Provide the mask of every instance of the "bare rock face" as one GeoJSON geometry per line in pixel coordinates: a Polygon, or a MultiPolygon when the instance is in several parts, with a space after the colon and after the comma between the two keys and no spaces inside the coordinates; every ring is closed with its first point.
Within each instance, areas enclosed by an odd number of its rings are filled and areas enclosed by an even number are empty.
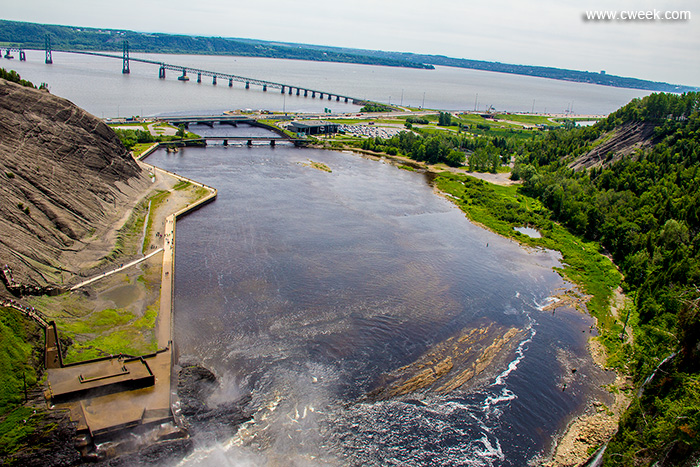
{"type": "Polygon", "coordinates": [[[92,266],[112,248],[117,228],[149,186],[149,179],[119,141],[113,131],[100,120],[66,100],[42,91],[20,86],[0,79],[0,263],[3,267],[2,280],[5,286],[28,290],[38,287],[60,287],[63,281],[92,266]]]}
{"type": "Polygon", "coordinates": [[[605,167],[617,161],[622,157],[634,154],[636,150],[651,147],[654,143],[653,139],[655,124],[648,122],[628,122],[613,130],[612,134],[607,133],[599,138],[598,145],[585,154],[581,155],[568,166],[577,171],[588,169],[594,167],[605,167]]]}

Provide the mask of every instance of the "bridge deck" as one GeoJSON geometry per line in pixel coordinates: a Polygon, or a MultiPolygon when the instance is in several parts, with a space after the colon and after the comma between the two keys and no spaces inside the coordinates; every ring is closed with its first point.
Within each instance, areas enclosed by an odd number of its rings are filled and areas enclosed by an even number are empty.
{"type": "MultiPolygon", "coordinates": [[[[166,62],[133,57],[116,55],[100,52],[65,50],[56,49],[52,52],[57,52],[79,54],[97,56],[122,60],[127,64],[131,61],[150,64],[159,66],[162,73],[161,77],[165,78],[165,70],[175,71],[181,73],[184,78],[188,74],[202,76],[207,76],[212,78],[215,85],[217,78],[227,80],[231,83],[234,82],[245,83],[246,89],[251,85],[256,85],[262,87],[264,91],[268,88],[280,89],[284,93],[287,89],[290,95],[295,88],[298,96],[303,92],[305,97],[308,97],[308,93],[311,93],[311,97],[316,97],[317,93],[321,99],[325,97],[329,100],[334,96],[338,102],[341,98],[346,102],[360,103],[365,100],[332,92],[322,91],[291,84],[280,83],[256,78],[246,77],[234,74],[202,69],[187,66],[165,63],[166,62]]],[[[128,65],[125,65],[123,70],[128,70],[128,65]]],[[[37,50],[35,49],[22,49],[25,50],[37,50]]]]}

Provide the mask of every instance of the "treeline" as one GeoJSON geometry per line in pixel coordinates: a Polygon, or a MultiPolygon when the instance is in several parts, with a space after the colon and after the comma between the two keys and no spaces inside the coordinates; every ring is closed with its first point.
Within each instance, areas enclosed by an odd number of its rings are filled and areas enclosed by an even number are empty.
{"type": "Polygon", "coordinates": [[[146,131],[141,129],[128,129],[112,128],[124,146],[129,150],[133,149],[136,144],[144,144],[158,142],[168,142],[180,139],[186,136],[186,131],[184,126],[180,126],[175,136],[156,135],[152,135],[150,131],[146,131]]]}
{"type": "Polygon", "coordinates": [[[448,57],[437,55],[430,55],[402,52],[368,51],[373,55],[386,58],[410,60],[420,63],[441,66],[445,66],[530,76],[569,81],[598,84],[599,85],[667,92],[678,92],[697,91],[697,87],[687,86],[662,82],[657,82],[635,78],[618,76],[599,72],[582,71],[540,66],[510,64],[506,63],[448,57]]]}
{"type": "Polygon", "coordinates": [[[297,44],[283,44],[243,39],[150,33],[142,33],[126,30],[102,29],[40,24],[0,20],[0,42],[18,45],[27,48],[43,49],[45,36],[49,35],[54,49],[122,52],[123,40],[128,40],[131,52],[187,54],[228,55],[278,58],[363,64],[415,68],[434,68],[433,66],[396,58],[371,56],[361,53],[350,53],[338,51],[325,51],[297,44]]]}
{"type": "MultiPolygon", "coordinates": [[[[427,132],[411,127],[415,123],[425,124],[430,121],[423,117],[409,117],[406,121],[406,126],[414,131],[404,131],[390,138],[369,138],[353,144],[362,149],[394,155],[401,155],[415,160],[432,164],[444,163],[453,167],[460,167],[466,163],[470,171],[487,172],[496,173],[503,164],[509,164],[513,151],[519,151],[522,144],[518,138],[476,136],[470,133],[449,133],[443,132],[435,133],[427,132]]],[[[444,126],[453,123],[449,113],[440,113],[439,120],[444,126]]]]}
{"type": "Polygon", "coordinates": [[[20,75],[16,71],[12,70],[8,71],[3,68],[0,68],[0,78],[22,85],[22,86],[36,88],[34,84],[27,80],[22,79],[20,75]]]}
{"type": "Polygon", "coordinates": [[[593,127],[549,132],[544,139],[523,143],[513,176],[522,179],[524,192],[539,199],[552,211],[554,218],[572,231],[601,244],[608,250],[624,275],[624,288],[634,299],[635,342],[629,370],[640,388],[665,358],[670,359],[654,383],[646,386],[642,397],[634,402],[621,421],[620,430],[606,451],[605,465],[647,465],[660,460],[663,465],[678,465],[692,455],[700,454],[700,310],[700,93],[688,93],[683,95],[655,94],[633,101],[593,127]],[[575,172],[569,166],[574,158],[591,150],[599,139],[624,124],[653,124],[652,145],[616,161],[609,159],[609,165],[575,172]]]}
{"type": "Polygon", "coordinates": [[[468,165],[471,171],[489,171],[495,173],[502,164],[507,163],[510,159],[509,151],[516,142],[509,142],[506,138],[500,137],[491,138],[477,137],[467,134],[428,134],[424,135],[408,131],[404,131],[390,138],[382,138],[378,137],[365,139],[354,144],[362,149],[394,155],[405,156],[415,160],[433,164],[444,163],[450,166],[457,167],[462,166],[468,160],[468,165]]]}

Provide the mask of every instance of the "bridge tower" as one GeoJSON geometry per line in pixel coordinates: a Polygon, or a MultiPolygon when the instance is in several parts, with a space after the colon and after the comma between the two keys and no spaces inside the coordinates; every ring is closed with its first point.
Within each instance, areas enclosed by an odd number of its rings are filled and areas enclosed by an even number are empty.
{"type": "Polygon", "coordinates": [[[45,37],[45,51],[46,55],[45,62],[47,64],[51,64],[53,63],[52,59],[52,55],[51,46],[50,36],[47,34],[45,37]]]}
{"type": "Polygon", "coordinates": [[[124,74],[128,74],[130,73],[129,62],[129,45],[127,40],[126,39],[123,43],[123,66],[122,73],[124,74]]]}

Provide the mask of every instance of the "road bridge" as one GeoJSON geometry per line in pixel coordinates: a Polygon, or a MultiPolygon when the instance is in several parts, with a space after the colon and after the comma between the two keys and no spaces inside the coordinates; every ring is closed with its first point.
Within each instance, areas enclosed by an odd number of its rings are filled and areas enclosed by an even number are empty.
{"type": "MultiPolygon", "coordinates": [[[[351,102],[357,105],[363,105],[366,101],[338,93],[309,88],[292,84],[282,83],[261,79],[241,76],[234,74],[168,63],[142,58],[130,57],[128,42],[124,40],[122,56],[101,52],[56,49],[52,49],[50,38],[47,34],[45,41],[46,64],[53,64],[52,52],[58,52],[96,56],[123,60],[122,73],[130,74],[130,62],[136,62],[150,64],[158,67],[158,75],[159,79],[165,79],[167,71],[177,72],[179,81],[189,81],[191,76],[196,76],[197,82],[202,83],[202,77],[211,78],[213,86],[217,84],[217,80],[227,82],[229,87],[233,87],[235,83],[242,83],[246,90],[253,86],[261,87],[265,93],[269,89],[277,89],[284,94],[316,98],[345,103],[351,102]]],[[[3,48],[7,50],[5,58],[13,58],[11,51],[20,51],[20,60],[26,60],[25,49],[13,48],[3,48]]]]}
{"type": "Polygon", "coordinates": [[[19,61],[26,61],[26,55],[25,50],[20,48],[14,47],[0,47],[0,54],[6,59],[11,59],[15,58],[12,52],[17,52],[19,56],[19,61]],[[1,51],[5,50],[4,55],[1,51]]]}
{"type": "Polygon", "coordinates": [[[220,141],[224,146],[228,146],[230,142],[244,143],[248,146],[258,145],[256,143],[261,143],[269,142],[269,145],[273,147],[280,143],[288,143],[297,146],[303,146],[309,144],[309,140],[283,137],[240,136],[205,136],[207,137],[191,138],[161,143],[161,146],[169,146],[173,145],[178,146],[182,146],[195,145],[192,143],[203,143],[206,145],[207,141],[220,141]]]}

